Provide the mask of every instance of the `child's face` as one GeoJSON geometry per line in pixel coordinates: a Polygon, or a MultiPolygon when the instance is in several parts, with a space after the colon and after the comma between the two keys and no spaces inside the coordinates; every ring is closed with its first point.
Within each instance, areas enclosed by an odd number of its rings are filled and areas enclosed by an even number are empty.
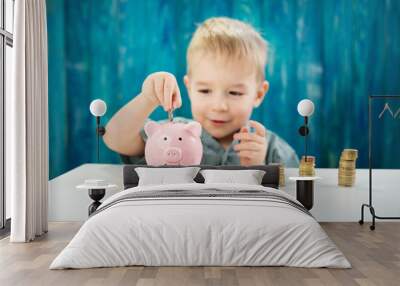
{"type": "Polygon", "coordinates": [[[255,67],[245,60],[233,59],[208,54],[202,56],[195,54],[191,61],[190,74],[185,76],[184,81],[187,88],[191,102],[192,115],[195,120],[199,122],[206,131],[214,137],[221,140],[225,139],[232,140],[233,134],[246,124],[250,118],[253,108],[260,105],[268,88],[268,81],[261,82],[257,79],[255,67]]]}

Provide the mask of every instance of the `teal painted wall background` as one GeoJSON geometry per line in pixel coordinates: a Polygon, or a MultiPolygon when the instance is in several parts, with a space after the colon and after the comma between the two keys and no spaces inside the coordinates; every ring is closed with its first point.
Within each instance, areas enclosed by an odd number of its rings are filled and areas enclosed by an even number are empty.
{"type": "MultiPolygon", "coordinates": [[[[107,102],[108,110],[102,122],[107,122],[118,109],[139,93],[142,82],[149,73],[162,70],[174,73],[178,79],[183,95],[183,107],[175,112],[177,116],[191,117],[189,101],[182,80],[185,73],[185,58],[186,48],[196,24],[211,16],[228,16],[247,21],[261,31],[270,44],[269,61],[266,71],[266,76],[270,83],[270,90],[264,102],[253,114],[253,119],[261,122],[268,128],[276,132],[293,146],[300,156],[303,150],[303,141],[296,131],[303,122],[296,109],[299,99],[308,98],[314,101],[317,110],[311,118],[310,150],[317,158],[317,167],[337,167],[340,154],[343,148],[355,148],[361,151],[356,166],[366,168],[368,164],[368,120],[368,94],[400,94],[400,0],[279,0],[249,1],[149,0],[145,1],[115,0],[47,0],[49,60],[49,86],[50,178],[54,177],[83,163],[96,162],[95,119],[88,113],[89,102],[99,97],[107,102]]],[[[400,168],[400,115],[396,118],[381,120],[374,146],[379,146],[381,155],[376,162],[377,167],[400,168]]],[[[120,163],[118,155],[101,145],[101,162],[120,163]]],[[[151,115],[152,119],[166,119],[166,114],[159,108],[151,115]]],[[[391,104],[397,110],[400,106],[399,101],[391,104]]]]}

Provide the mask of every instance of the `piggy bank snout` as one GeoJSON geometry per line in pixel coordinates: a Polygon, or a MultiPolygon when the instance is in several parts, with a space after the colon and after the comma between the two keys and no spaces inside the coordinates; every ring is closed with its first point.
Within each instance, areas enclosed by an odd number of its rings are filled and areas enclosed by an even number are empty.
{"type": "Polygon", "coordinates": [[[180,161],[182,158],[182,152],[180,148],[174,147],[170,147],[164,150],[164,156],[167,162],[171,162],[172,163],[180,161]]]}

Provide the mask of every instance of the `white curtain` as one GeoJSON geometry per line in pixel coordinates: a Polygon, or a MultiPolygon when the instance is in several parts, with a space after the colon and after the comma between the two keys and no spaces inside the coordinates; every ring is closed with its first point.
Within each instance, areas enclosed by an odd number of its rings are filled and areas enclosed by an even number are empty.
{"type": "Polygon", "coordinates": [[[46,8],[45,0],[15,0],[14,49],[13,92],[8,100],[6,114],[6,177],[7,185],[11,190],[11,229],[10,242],[28,242],[48,231],[47,215],[48,211],[48,99],[47,35],[46,8]]]}

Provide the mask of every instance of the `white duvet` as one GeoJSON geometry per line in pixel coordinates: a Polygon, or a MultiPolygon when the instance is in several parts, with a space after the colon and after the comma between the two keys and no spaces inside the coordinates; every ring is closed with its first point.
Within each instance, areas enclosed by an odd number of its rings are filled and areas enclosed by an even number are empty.
{"type": "Polygon", "coordinates": [[[179,190],[206,192],[211,189],[221,191],[257,190],[284,197],[299,204],[293,197],[278,190],[262,186],[229,184],[193,184],[142,186],[129,189],[116,194],[104,201],[97,213],[86,221],[72,240],[50,265],[50,269],[103,267],[135,265],[156,266],[192,266],[196,265],[233,266],[283,266],[349,268],[351,265],[313,217],[293,206],[279,201],[258,198],[234,197],[197,197],[147,198],[117,201],[128,194],[138,195],[137,192],[179,190]]]}

